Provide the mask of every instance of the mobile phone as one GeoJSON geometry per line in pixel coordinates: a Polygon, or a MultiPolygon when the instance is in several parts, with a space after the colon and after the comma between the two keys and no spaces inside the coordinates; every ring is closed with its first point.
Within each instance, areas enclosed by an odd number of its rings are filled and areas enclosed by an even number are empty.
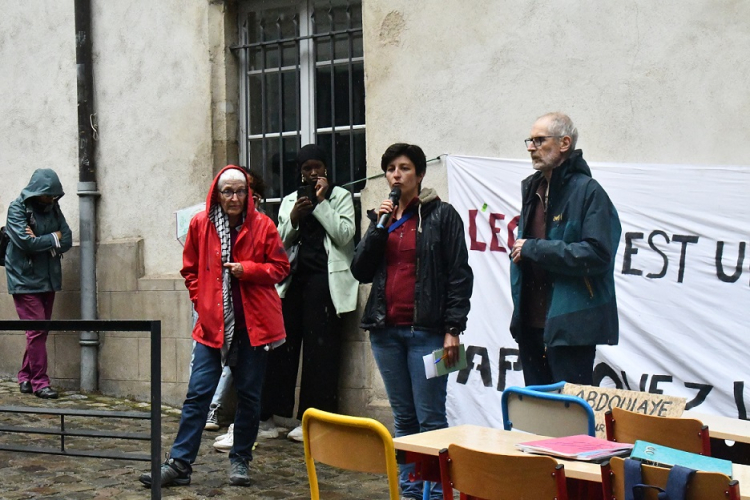
{"type": "Polygon", "coordinates": [[[312,203],[314,207],[318,203],[315,187],[314,185],[303,185],[298,188],[297,193],[298,199],[302,197],[307,197],[312,203]]]}

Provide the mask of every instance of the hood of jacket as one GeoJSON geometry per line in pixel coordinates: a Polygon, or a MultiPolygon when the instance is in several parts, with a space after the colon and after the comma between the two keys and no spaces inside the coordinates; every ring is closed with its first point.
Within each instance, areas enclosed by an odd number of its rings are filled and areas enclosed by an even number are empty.
{"type": "MultiPolygon", "coordinates": [[[[590,169],[583,156],[582,150],[574,150],[566,160],[552,171],[552,175],[550,181],[550,192],[556,192],[560,187],[565,185],[574,175],[579,174],[592,178],[592,174],[590,169]]],[[[525,179],[522,183],[522,191],[525,195],[525,199],[530,203],[530,199],[527,195],[530,190],[535,192],[544,175],[540,170],[525,179]]]]}
{"type": "Polygon", "coordinates": [[[552,171],[551,183],[554,185],[564,185],[574,174],[582,174],[590,178],[592,177],[591,171],[583,156],[582,150],[574,150],[571,154],[564,162],[552,171]]]}
{"type": "Polygon", "coordinates": [[[25,202],[31,198],[46,195],[61,198],[64,194],[63,188],[58,176],[54,170],[50,169],[37,169],[34,172],[27,186],[21,191],[21,199],[25,202]]]}
{"type": "Polygon", "coordinates": [[[206,214],[210,214],[210,208],[215,204],[219,203],[219,195],[218,183],[219,179],[224,172],[231,169],[234,169],[242,172],[246,179],[248,194],[246,198],[245,217],[242,225],[248,225],[255,211],[255,207],[253,197],[252,198],[251,180],[248,174],[241,167],[234,165],[226,165],[215,177],[208,192],[206,202],[206,214]]]}
{"type": "Polygon", "coordinates": [[[430,202],[435,200],[439,200],[439,196],[438,196],[436,191],[432,188],[424,188],[420,190],[418,198],[420,204],[426,204],[430,202]]]}
{"type": "Polygon", "coordinates": [[[558,172],[564,179],[576,173],[584,174],[589,177],[592,177],[591,171],[583,156],[582,150],[579,149],[572,152],[570,156],[557,168],[561,170],[558,172]]]}

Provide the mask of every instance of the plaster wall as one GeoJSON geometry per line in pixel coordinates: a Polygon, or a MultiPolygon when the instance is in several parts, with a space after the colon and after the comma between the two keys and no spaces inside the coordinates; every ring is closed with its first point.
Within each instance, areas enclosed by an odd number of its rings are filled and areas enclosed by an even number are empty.
{"type": "MultiPolygon", "coordinates": [[[[98,140],[96,144],[97,179],[101,197],[98,203],[98,241],[105,242],[125,238],[144,238],[144,272],[151,276],[175,275],[181,267],[181,247],[175,239],[175,210],[203,201],[215,170],[229,162],[236,162],[236,68],[228,48],[236,34],[231,1],[175,0],[115,2],[92,0],[94,104],[97,115],[98,140]]],[[[51,167],[59,173],[67,194],[60,204],[78,241],[78,201],[76,193],[78,174],[74,2],[70,0],[23,2],[0,0],[0,59],[4,68],[0,75],[0,117],[0,175],[4,181],[0,197],[0,211],[4,214],[10,201],[16,197],[36,167],[51,167]]]]}
{"type": "Polygon", "coordinates": [[[34,170],[38,168],[52,168],[58,173],[66,194],[59,202],[71,228],[78,228],[78,200],[76,192],[78,178],[77,155],[77,141],[75,39],[73,1],[22,2],[2,0],[0,4],[0,87],[0,209],[0,225],[4,225],[8,206],[27,184],[34,170]]]}
{"type": "Polygon", "coordinates": [[[213,174],[211,98],[211,69],[209,54],[207,0],[134,0],[126,2],[94,1],[92,6],[94,50],[94,73],[99,124],[99,189],[102,195],[98,205],[99,240],[103,242],[125,238],[143,238],[145,272],[148,276],[173,274],[180,270],[182,248],[175,238],[174,211],[204,201],[213,174]]]}
{"type": "MultiPolygon", "coordinates": [[[[379,172],[379,157],[388,145],[399,140],[421,145],[429,158],[445,153],[512,158],[529,158],[523,143],[536,117],[548,111],[564,111],[572,117],[580,133],[579,145],[587,159],[600,161],[711,164],[750,164],[746,122],[750,107],[747,83],[750,79],[750,3],[739,1],[682,0],[617,2],[465,1],[390,0],[364,2],[365,68],[366,72],[368,175],[379,172]]],[[[425,182],[447,196],[444,165],[430,164],[425,182]]],[[[374,207],[388,192],[384,183],[371,182],[363,195],[363,207],[374,207]]]]}
{"type": "MultiPolygon", "coordinates": [[[[126,2],[92,0],[93,67],[98,136],[96,146],[97,176],[99,192],[97,266],[98,312],[101,319],[161,319],[163,323],[162,365],[164,401],[180,404],[185,394],[191,346],[189,301],[180,272],[182,248],[175,239],[174,210],[203,201],[215,170],[236,159],[236,129],[237,71],[228,48],[237,36],[232,0],[137,0],[126,2]]],[[[0,211],[4,220],[8,204],[19,194],[35,168],[48,166],[58,171],[67,193],[60,203],[78,242],[78,200],[76,194],[78,175],[74,2],[70,0],[23,2],[0,0],[0,96],[0,211]]],[[[148,333],[102,333],[99,363],[101,391],[148,398],[148,333]]],[[[78,387],[80,358],[77,334],[52,332],[48,341],[49,373],[57,387],[78,387]]],[[[80,319],[79,255],[77,245],[63,260],[63,291],[57,294],[53,319],[80,319]]],[[[0,374],[13,377],[19,369],[25,340],[22,332],[0,332],[0,344],[8,355],[0,363],[0,374]]],[[[0,271],[0,319],[17,319],[12,298],[5,293],[4,272],[0,271]]]]}

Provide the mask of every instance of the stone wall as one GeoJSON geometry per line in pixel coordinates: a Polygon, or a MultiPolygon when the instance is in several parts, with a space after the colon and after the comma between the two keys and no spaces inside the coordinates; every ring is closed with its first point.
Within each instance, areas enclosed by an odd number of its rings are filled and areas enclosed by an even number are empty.
{"type": "MultiPolygon", "coordinates": [[[[181,275],[144,276],[143,239],[126,239],[99,244],[97,255],[97,270],[99,318],[118,320],[160,320],[162,324],[162,392],[165,403],[181,405],[187,392],[188,370],[192,349],[190,300],[181,275]]],[[[150,340],[148,332],[100,332],[99,386],[102,393],[118,396],[129,396],[148,401],[150,392],[150,340]]],[[[372,359],[366,335],[357,328],[358,317],[349,314],[345,319],[343,356],[340,386],[341,411],[351,414],[376,416],[390,422],[390,408],[381,401],[372,402],[370,386],[382,384],[372,359]]],[[[47,344],[50,376],[55,387],[78,390],[80,377],[80,355],[77,332],[51,332],[47,344]]],[[[79,247],[75,245],[63,258],[63,291],[56,293],[53,319],[80,319],[79,247]]],[[[25,345],[25,333],[0,331],[0,341],[5,355],[0,358],[0,377],[15,377],[20,367],[25,345]]],[[[0,272],[0,319],[17,319],[11,296],[6,293],[5,272],[0,272]]]]}
{"type": "MultiPolygon", "coordinates": [[[[188,295],[181,276],[143,277],[143,239],[129,239],[99,245],[97,254],[99,319],[162,320],[162,388],[164,401],[171,404],[181,404],[186,393],[189,361],[192,348],[190,306],[188,295]]],[[[150,392],[150,343],[149,332],[100,332],[99,385],[102,393],[148,400],[150,392]]],[[[50,375],[53,385],[70,389],[78,389],[80,377],[80,355],[77,332],[51,332],[47,343],[50,375]]],[[[56,294],[53,319],[80,319],[80,296],[77,269],[79,254],[77,246],[66,254],[63,262],[64,290],[56,294]]],[[[15,376],[20,366],[25,343],[24,332],[0,332],[0,340],[6,353],[0,360],[0,376],[15,376]]],[[[5,273],[1,273],[0,318],[17,319],[11,296],[5,292],[5,273]]]]}

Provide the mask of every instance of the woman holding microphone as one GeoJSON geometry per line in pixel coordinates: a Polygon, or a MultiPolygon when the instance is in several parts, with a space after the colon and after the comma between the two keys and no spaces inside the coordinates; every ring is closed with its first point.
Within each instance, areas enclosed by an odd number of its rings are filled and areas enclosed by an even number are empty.
{"type": "MultiPolygon", "coordinates": [[[[420,146],[398,143],[390,146],[382,156],[381,165],[391,190],[391,196],[383,201],[377,211],[369,211],[370,226],[356,249],[351,272],[361,283],[372,283],[370,295],[362,318],[361,327],[369,331],[373,354],[384,382],[394,417],[396,437],[447,427],[446,400],[447,377],[426,378],[422,357],[438,349],[445,349],[446,365],[451,367],[458,359],[459,335],[465,329],[473,282],[473,274],[469,264],[462,219],[451,205],[440,200],[433,189],[420,186],[426,172],[426,158],[420,146]]],[[[414,470],[413,464],[400,465],[400,485],[405,499],[422,499],[422,482],[409,482],[408,474],[414,470]]],[[[437,484],[431,493],[433,500],[442,498],[441,490],[437,484]]]]}

